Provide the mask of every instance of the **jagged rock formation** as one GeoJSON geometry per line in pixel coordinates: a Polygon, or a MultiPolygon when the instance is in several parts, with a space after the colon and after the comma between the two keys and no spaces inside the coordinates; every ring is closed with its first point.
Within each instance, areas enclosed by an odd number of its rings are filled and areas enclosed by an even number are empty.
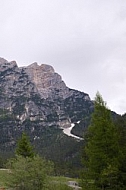
{"type": "MultiPolygon", "coordinates": [[[[86,117],[90,117],[93,109],[93,103],[90,99],[89,95],[85,93],[75,90],[68,88],[62,80],[61,76],[55,72],[52,66],[47,65],[43,64],[39,65],[35,62],[27,67],[18,67],[15,61],[10,62],[0,57],[0,130],[1,130],[0,134],[1,144],[0,148],[4,149],[9,147],[11,149],[16,144],[16,140],[23,130],[27,131],[30,136],[32,140],[40,150],[41,145],[45,145],[46,139],[51,138],[50,142],[52,147],[52,143],[58,138],[60,139],[63,134],[61,128],[70,127],[71,123],[75,123],[82,120],[86,117]],[[52,138],[54,134],[55,138],[52,138]]],[[[85,128],[83,121],[82,124],[85,128]]]]}
{"type": "Polygon", "coordinates": [[[92,102],[87,94],[74,90],[68,88],[62,80],[61,76],[55,72],[51,66],[43,64],[39,66],[36,62],[27,67],[18,68],[18,67],[15,61],[9,62],[2,58],[0,60],[0,88],[1,94],[0,101],[0,108],[7,110],[11,113],[9,114],[14,114],[16,118],[20,120],[20,123],[23,123],[26,119],[30,119],[32,121],[38,120],[43,121],[44,126],[44,121],[52,123],[58,125],[62,127],[66,127],[71,124],[71,120],[76,121],[82,119],[83,115],[91,111],[92,109],[92,102]]]}
{"type": "Polygon", "coordinates": [[[48,99],[46,98],[55,99],[57,97],[65,98],[70,95],[69,90],[66,86],[64,82],[62,80],[61,76],[56,73],[55,72],[52,66],[47,65],[43,64],[40,66],[36,63],[34,63],[29,66],[25,68],[25,70],[28,75],[30,79],[35,85],[38,90],[38,91],[41,96],[41,98],[48,99]]]}

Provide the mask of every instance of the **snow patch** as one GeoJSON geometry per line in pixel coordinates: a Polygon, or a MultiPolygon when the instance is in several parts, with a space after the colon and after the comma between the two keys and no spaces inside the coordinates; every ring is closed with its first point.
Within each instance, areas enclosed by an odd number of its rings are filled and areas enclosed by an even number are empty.
{"type": "Polygon", "coordinates": [[[63,129],[63,133],[67,135],[68,136],[70,136],[77,139],[82,140],[84,139],[82,138],[72,134],[71,132],[72,128],[76,125],[73,123],[71,123],[71,127],[67,128],[65,128],[63,129]]]}
{"type": "Polygon", "coordinates": [[[35,135],[34,140],[39,139],[41,138],[36,136],[35,135]]]}

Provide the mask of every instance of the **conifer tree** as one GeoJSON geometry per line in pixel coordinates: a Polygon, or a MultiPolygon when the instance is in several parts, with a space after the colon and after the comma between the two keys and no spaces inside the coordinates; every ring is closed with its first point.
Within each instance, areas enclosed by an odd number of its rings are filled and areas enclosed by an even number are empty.
{"type": "Polygon", "coordinates": [[[94,112],[92,115],[91,124],[88,129],[87,133],[85,137],[85,144],[83,156],[84,171],[83,180],[83,188],[90,189],[103,189],[101,190],[108,189],[118,189],[118,181],[117,181],[119,162],[119,157],[120,153],[118,140],[118,136],[117,131],[113,123],[110,110],[107,108],[106,104],[99,93],[96,94],[94,112]]]}
{"type": "Polygon", "coordinates": [[[119,144],[121,153],[120,160],[120,164],[118,178],[119,183],[120,181],[121,189],[126,189],[126,114],[122,115],[124,116],[118,116],[116,120],[115,121],[115,125],[117,126],[119,137],[119,144]]]}
{"type": "Polygon", "coordinates": [[[16,150],[16,154],[22,156],[26,158],[27,157],[31,157],[32,159],[35,155],[33,149],[33,148],[27,135],[23,132],[21,137],[18,142],[16,150]]]}
{"type": "Polygon", "coordinates": [[[53,170],[53,166],[52,162],[46,160],[37,155],[33,158],[29,157],[18,156],[17,154],[16,158],[13,158],[7,161],[6,167],[12,172],[7,172],[6,179],[7,179],[5,184],[9,188],[7,189],[24,190],[43,190],[47,189],[48,185],[50,182],[50,175],[52,174],[53,170]]]}
{"type": "Polygon", "coordinates": [[[6,182],[6,186],[9,188],[20,190],[36,190],[49,189],[50,187],[50,175],[52,174],[53,170],[53,163],[42,158],[38,155],[35,155],[33,151],[33,148],[28,137],[25,133],[22,133],[22,135],[18,142],[18,144],[16,150],[16,154],[15,158],[13,158],[9,159],[6,165],[7,168],[10,172],[7,173],[6,178],[7,178],[6,182]]]}

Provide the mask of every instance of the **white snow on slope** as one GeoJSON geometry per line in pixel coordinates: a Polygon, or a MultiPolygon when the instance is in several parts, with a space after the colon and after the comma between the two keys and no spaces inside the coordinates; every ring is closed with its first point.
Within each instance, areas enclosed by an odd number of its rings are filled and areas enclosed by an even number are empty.
{"type": "Polygon", "coordinates": [[[72,128],[76,125],[73,123],[71,123],[71,127],[67,128],[65,128],[63,129],[63,133],[67,135],[68,136],[70,136],[79,140],[83,140],[83,138],[81,138],[75,135],[71,134],[71,132],[72,128]]]}

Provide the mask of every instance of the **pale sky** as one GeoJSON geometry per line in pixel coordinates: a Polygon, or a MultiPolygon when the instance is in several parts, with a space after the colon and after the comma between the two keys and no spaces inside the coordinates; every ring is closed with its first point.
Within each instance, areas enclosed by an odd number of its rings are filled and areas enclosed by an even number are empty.
{"type": "Polygon", "coordinates": [[[0,0],[0,56],[10,61],[15,60],[19,66],[26,66],[34,62],[38,62],[38,64],[46,63],[53,66],[56,72],[60,74],[68,87],[88,93],[92,100],[98,90],[102,95],[107,104],[110,109],[118,113],[122,114],[126,113],[126,0],[0,0]]]}

